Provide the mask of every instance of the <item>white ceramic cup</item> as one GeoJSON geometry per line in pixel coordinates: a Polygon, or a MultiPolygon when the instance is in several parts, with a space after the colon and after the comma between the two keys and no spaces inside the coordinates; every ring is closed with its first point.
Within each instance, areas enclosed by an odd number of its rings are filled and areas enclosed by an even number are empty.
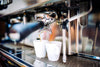
{"type": "Polygon", "coordinates": [[[46,42],[46,47],[48,58],[50,61],[55,61],[59,60],[61,49],[61,42],[57,41],[51,41],[47,43],[46,42]]]}
{"type": "Polygon", "coordinates": [[[40,58],[44,58],[46,55],[46,51],[45,44],[49,41],[45,40],[34,40],[33,42],[35,50],[36,56],[36,57],[40,58]]]}

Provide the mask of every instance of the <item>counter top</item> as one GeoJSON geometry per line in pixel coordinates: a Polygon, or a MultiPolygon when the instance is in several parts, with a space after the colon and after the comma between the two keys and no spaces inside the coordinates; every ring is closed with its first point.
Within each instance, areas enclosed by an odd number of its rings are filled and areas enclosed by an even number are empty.
{"type": "Polygon", "coordinates": [[[26,45],[20,44],[16,45],[10,44],[5,44],[1,46],[8,48],[13,49],[17,48],[15,49],[20,49],[22,52],[22,58],[21,59],[30,64],[34,67],[88,67],[86,66],[91,67],[100,67],[100,62],[98,61],[93,60],[80,57],[76,56],[67,56],[67,62],[65,63],[62,62],[62,54],[60,57],[59,61],[53,62],[55,61],[49,61],[47,57],[45,58],[41,58],[43,59],[36,58],[35,54],[34,47],[24,46],[26,45]]]}

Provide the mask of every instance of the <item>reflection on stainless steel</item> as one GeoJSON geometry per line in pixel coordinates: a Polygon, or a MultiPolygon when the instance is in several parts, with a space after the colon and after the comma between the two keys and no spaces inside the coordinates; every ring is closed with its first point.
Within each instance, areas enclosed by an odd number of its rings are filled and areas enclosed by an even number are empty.
{"type": "Polygon", "coordinates": [[[98,56],[91,55],[87,54],[79,53],[78,56],[85,58],[87,58],[100,61],[100,57],[98,56]]]}
{"type": "Polygon", "coordinates": [[[34,67],[57,67],[50,64],[48,64],[37,59],[36,58],[33,64],[34,67]]]}
{"type": "Polygon", "coordinates": [[[48,25],[52,23],[58,18],[56,12],[51,11],[47,11],[49,12],[39,13],[35,14],[35,20],[38,21],[43,21],[44,23],[44,25],[48,25]]]}
{"type": "Polygon", "coordinates": [[[47,64],[36,59],[34,63],[33,64],[34,67],[47,67],[47,64]]]}
{"type": "Polygon", "coordinates": [[[32,65],[27,63],[24,61],[16,57],[4,50],[0,48],[0,55],[4,57],[12,63],[13,63],[15,67],[21,66],[28,67],[26,66],[32,67],[32,65]]]}

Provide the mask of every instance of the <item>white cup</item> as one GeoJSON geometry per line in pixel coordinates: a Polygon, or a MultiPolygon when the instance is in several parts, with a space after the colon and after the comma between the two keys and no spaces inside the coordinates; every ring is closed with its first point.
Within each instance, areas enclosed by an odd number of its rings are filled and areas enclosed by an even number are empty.
{"type": "Polygon", "coordinates": [[[46,51],[45,44],[49,41],[45,40],[34,40],[33,42],[35,50],[36,56],[36,57],[40,58],[44,58],[46,55],[46,51]]]}
{"type": "Polygon", "coordinates": [[[61,42],[57,41],[51,41],[47,43],[46,42],[46,47],[48,58],[50,61],[57,61],[59,59],[61,50],[61,42]]]}

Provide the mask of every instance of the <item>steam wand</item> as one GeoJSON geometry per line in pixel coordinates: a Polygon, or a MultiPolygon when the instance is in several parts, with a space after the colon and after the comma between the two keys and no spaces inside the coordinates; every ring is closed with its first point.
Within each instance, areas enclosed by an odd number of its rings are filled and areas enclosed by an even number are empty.
{"type": "Polygon", "coordinates": [[[96,30],[94,42],[92,48],[92,53],[94,54],[95,47],[97,39],[98,31],[100,22],[98,20],[96,23],[96,30]]]}
{"type": "MultiPolygon", "coordinates": [[[[69,18],[64,19],[63,25],[63,29],[65,29],[66,26],[67,28],[67,24],[68,24],[72,21],[79,18],[84,16],[88,14],[92,11],[92,3],[90,1],[90,7],[89,11],[81,13],[82,14],[78,14],[68,19],[69,18]]],[[[68,48],[71,49],[71,48],[72,47],[68,48]]]]}
{"type": "MultiPolygon", "coordinates": [[[[63,28],[64,30],[66,26],[67,28],[67,24],[72,21],[79,18],[84,16],[88,14],[92,11],[92,2],[90,2],[90,7],[89,11],[76,15],[68,19],[64,19],[65,21],[63,23],[63,28]]],[[[80,53],[76,54],[76,53],[74,54],[80,57],[87,58],[100,61],[100,57],[91,55],[80,53]]],[[[96,26],[96,30],[98,31],[98,26],[96,26]]],[[[91,49],[94,50],[96,48],[94,47],[91,49]]],[[[98,23],[98,25],[99,25],[99,24],[98,23]]],[[[97,37],[97,34],[96,35],[97,37]]],[[[96,38],[95,37],[95,39],[96,39],[96,38]]],[[[66,51],[65,50],[65,52],[66,52],[66,51]]]]}
{"type": "Polygon", "coordinates": [[[68,19],[69,18],[64,19],[65,22],[63,23],[68,23],[78,18],[80,18],[84,16],[89,14],[92,10],[92,3],[90,1],[90,9],[86,12],[81,13],[74,16],[68,19]]]}

